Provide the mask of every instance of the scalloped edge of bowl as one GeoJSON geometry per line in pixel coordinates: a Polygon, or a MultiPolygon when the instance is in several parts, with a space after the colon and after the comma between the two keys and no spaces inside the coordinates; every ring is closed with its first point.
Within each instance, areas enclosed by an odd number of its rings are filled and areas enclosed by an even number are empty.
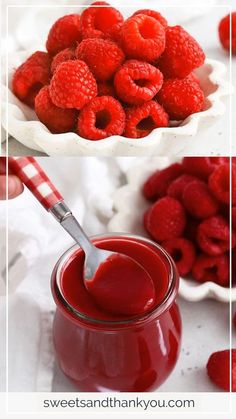
{"type": "MultiPolygon", "coordinates": [[[[136,164],[127,171],[127,184],[118,189],[113,197],[115,214],[111,219],[108,225],[108,232],[126,232],[138,234],[147,237],[147,234],[144,229],[141,221],[143,212],[148,208],[149,204],[141,194],[140,191],[140,187],[150,174],[159,167],[160,169],[165,167],[173,162],[179,160],[159,157],[144,158],[144,162],[136,164]]],[[[200,284],[191,279],[180,278],[179,296],[188,301],[197,302],[209,298],[224,302],[236,301],[236,286],[231,288],[224,288],[210,281],[200,284]]]]}
{"type": "MultiPolygon", "coordinates": [[[[144,150],[146,155],[168,155],[171,148],[173,155],[184,149],[185,144],[189,144],[189,139],[195,136],[200,130],[212,125],[213,121],[225,113],[225,106],[222,100],[224,97],[232,93],[233,89],[229,82],[225,80],[226,66],[222,63],[218,61],[210,59],[206,59],[204,65],[196,71],[197,73],[205,71],[210,84],[217,86],[216,90],[206,97],[209,104],[209,108],[201,112],[192,115],[181,122],[179,126],[175,127],[159,128],[155,129],[146,137],[139,139],[132,139],[120,136],[114,136],[98,141],[93,141],[82,138],[75,133],[71,132],[64,134],[51,134],[47,128],[39,121],[37,120],[34,111],[19,101],[7,87],[3,85],[3,93],[9,99],[8,108],[8,130],[10,134],[24,145],[38,151],[43,151],[50,155],[66,155],[95,156],[101,154],[108,156],[120,155],[127,156],[143,155],[144,150]]],[[[12,64],[9,73],[9,81],[11,78],[11,73],[14,66],[18,65],[25,57],[29,55],[29,51],[21,51],[11,57],[12,64]]],[[[6,129],[6,112],[7,106],[3,104],[2,120],[4,128],[6,129]]]]}

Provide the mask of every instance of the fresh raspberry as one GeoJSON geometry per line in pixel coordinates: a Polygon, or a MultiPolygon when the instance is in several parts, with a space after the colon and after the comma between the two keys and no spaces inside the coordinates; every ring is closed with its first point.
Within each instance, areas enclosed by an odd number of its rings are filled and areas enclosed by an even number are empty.
{"type": "Polygon", "coordinates": [[[92,140],[98,140],[114,135],[122,135],[125,125],[125,113],[120,103],[115,99],[110,96],[101,96],[94,99],[84,107],[80,113],[78,121],[78,134],[83,137],[92,140]]]}
{"type": "Polygon", "coordinates": [[[49,32],[46,44],[47,51],[52,55],[54,55],[68,47],[75,47],[81,39],[80,22],[80,14],[70,14],[60,18],[54,23],[49,32]]]}
{"type": "Polygon", "coordinates": [[[79,45],[76,50],[76,54],[77,58],[87,63],[87,64],[97,80],[102,81],[106,81],[112,78],[115,73],[124,61],[125,57],[123,52],[119,46],[115,42],[108,40],[96,38],[90,39],[84,39],[79,45]]]}
{"type": "MultiPolygon", "coordinates": [[[[172,197],[180,201],[182,201],[183,196],[183,192],[186,186],[190,183],[199,179],[195,177],[187,174],[183,174],[175,179],[169,186],[167,190],[167,195],[172,197]]],[[[182,170],[183,172],[183,167],[182,170]]]]}
{"type": "Polygon", "coordinates": [[[232,225],[235,230],[236,230],[236,207],[233,207],[232,210],[232,225]]]}
{"type": "Polygon", "coordinates": [[[147,136],[153,129],[160,127],[167,127],[169,122],[168,114],[164,110],[157,102],[153,101],[149,101],[139,106],[128,109],[126,115],[126,119],[125,136],[131,138],[139,138],[147,136]]]}
{"type": "Polygon", "coordinates": [[[231,390],[232,392],[236,392],[236,349],[231,349],[231,358],[230,355],[230,350],[224,350],[212,353],[208,360],[206,368],[207,368],[207,372],[209,377],[214,383],[219,388],[224,390],[228,392],[231,390]],[[230,387],[230,376],[232,380],[230,387]],[[230,372],[230,366],[231,368],[231,375],[230,372]]]}
{"type": "Polygon", "coordinates": [[[127,19],[121,29],[121,42],[125,53],[129,58],[133,58],[138,59],[149,62],[152,62],[158,59],[158,58],[163,52],[165,48],[165,29],[157,20],[152,17],[146,15],[140,14],[131,17],[127,19]]]}
{"type": "Polygon", "coordinates": [[[107,81],[105,82],[98,82],[97,85],[98,92],[98,96],[109,96],[116,97],[116,93],[113,84],[111,82],[107,82],[107,81]]]}
{"type": "Polygon", "coordinates": [[[81,15],[81,29],[83,38],[110,38],[115,40],[119,39],[120,29],[124,21],[124,19],[120,12],[116,9],[112,7],[107,3],[102,1],[98,1],[91,4],[81,15]]]}
{"type": "Polygon", "coordinates": [[[196,257],[195,247],[190,241],[184,238],[180,237],[163,242],[162,245],[167,252],[168,252],[175,262],[177,268],[180,276],[184,276],[188,274],[191,270],[196,257]]]}
{"type": "Polygon", "coordinates": [[[52,61],[51,68],[51,72],[54,73],[59,64],[60,64],[63,62],[76,59],[75,54],[75,49],[73,48],[66,48],[55,55],[52,61]]]}
{"type": "Polygon", "coordinates": [[[63,133],[71,131],[75,131],[74,130],[76,123],[77,115],[77,111],[73,109],[62,109],[55,106],[52,102],[49,93],[49,88],[50,87],[46,86],[41,89],[35,99],[35,110],[36,114],[41,122],[53,133],[63,133]]]}
{"type": "Polygon", "coordinates": [[[148,232],[153,238],[159,242],[161,242],[176,238],[181,236],[183,232],[185,227],[186,221],[185,211],[182,205],[176,200],[170,197],[163,197],[156,202],[151,208],[148,214],[146,222],[146,227],[148,232]]]}
{"type": "MultiPolygon", "coordinates": [[[[229,205],[230,199],[230,164],[226,163],[225,164],[218,166],[210,176],[208,181],[209,187],[212,192],[219,201],[229,205]]],[[[236,206],[236,165],[232,164],[232,204],[236,206]]]]}
{"type": "Polygon", "coordinates": [[[204,102],[205,100],[203,91],[197,83],[193,82],[187,77],[184,79],[169,79],[164,82],[162,87],[157,96],[158,101],[165,109],[169,115],[171,120],[182,120],[186,118],[192,114],[199,112],[203,110],[204,102]]]}
{"type": "Polygon", "coordinates": [[[155,67],[148,63],[140,61],[134,60],[127,60],[124,64],[118,71],[115,76],[114,83],[117,94],[121,100],[129,104],[134,105],[139,105],[143,103],[152,99],[157,93],[160,89],[162,85],[163,81],[163,77],[161,72],[155,67]]]}
{"type": "Polygon", "coordinates": [[[29,57],[21,66],[17,68],[13,76],[12,83],[12,88],[13,92],[20,100],[33,107],[35,97],[41,88],[45,85],[49,83],[50,79],[50,70],[51,60],[49,56],[46,52],[37,51],[29,57]]]}
{"type": "Polygon", "coordinates": [[[236,55],[236,12],[232,12],[232,15],[228,14],[228,15],[221,19],[218,29],[220,41],[224,49],[230,51],[230,26],[231,26],[231,37],[232,53],[236,55]],[[230,21],[231,21],[231,25],[230,25],[230,21]]]}
{"type": "Polygon", "coordinates": [[[166,78],[183,78],[190,74],[193,70],[203,65],[205,59],[205,55],[202,49],[195,39],[187,32],[180,26],[174,26],[166,28],[166,47],[164,52],[158,62],[158,66],[163,73],[166,78]]]}
{"type": "Polygon", "coordinates": [[[216,214],[219,209],[219,205],[216,199],[212,195],[209,190],[207,185],[203,181],[195,180],[195,181],[188,183],[184,189],[183,194],[183,203],[186,210],[194,217],[202,219],[210,217],[216,214]]]}
{"type": "MultiPolygon", "coordinates": [[[[197,235],[197,240],[200,247],[204,252],[210,255],[219,255],[229,250],[230,244],[230,233],[229,226],[225,219],[222,216],[218,215],[205,220],[199,225],[197,235]]],[[[236,235],[232,234],[233,246],[234,248],[235,242],[235,236],[236,235]]]]}
{"type": "Polygon", "coordinates": [[[213,161],[211,157],[184,157],[182,164],[186,173],[191,175],[196,176],[204,180],[207,180],[209,176],[220,163],[221,165],[221,161],[214,159],[213,161]]]}
{"type": "Polygon", "coordinates": [[[220,255],[216,256],[212,256],[203,254],[200,254],[197,258],[193,266],[192,273],[193,278],[197,281],[202,283],[210,281],[215,283],[221,286],[227,287],[229,284],[229,257],[225,254],[220,255]]]}
{"type": "Polygon", "coordinates": [[[134,16],[140,14],[146,15],[151,17],[155,19],[165,28],[168,26],[167,20],[158,12],[153,10],[147,9],[141,9],[137,11],[132,15],[134,16]]]}
{"type": "Polygon", "coordinates": [[[58,67],[52,78],[49,89],[51,98],[55,105],[62,108],[71,108],[80,109],[93,98],[97,95],[97,85],[94,77],[85,62],[78,60],[71,60],[61,63],[58,67]]]}
{"type": "Polygon", "coordinates": [[[155,171],[145,182],[142,188],[142,191],[145,198],[151,201],[154,201],[159,198],[165,196],[168,187],[172,181],[182,174],[183,170],[181,163],[175,163],[163,169],[155,171]]]}

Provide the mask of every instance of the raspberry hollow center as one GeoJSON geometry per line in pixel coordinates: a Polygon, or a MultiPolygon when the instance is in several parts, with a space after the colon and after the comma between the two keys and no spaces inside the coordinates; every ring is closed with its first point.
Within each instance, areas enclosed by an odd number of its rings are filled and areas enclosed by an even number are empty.
{"type": "Polygon", "coordinates": [[[149,117],[143,119],[138,123],[137,128],[137,129],[142,130],[152,130],[156,128],[156,124],[154,122],[152,117],[151,116],[147,116],[149,117]]]}
{"type": "Polygon", "coordinates": [[[150,21],[149,20],[145,20],[139,27],[139,31],[141,36],[145,39],[151,39],[156,37],[156,30],[155,25],[150,25],[150,21]]]}
{"type": "Polygon", "coordinates": [[[150,81],[146,79],[137,79],[136,81],[135,79],[135,84],[139,86],[140,87],[148,87],[150,85],[150,81]]]}
{"type": "Polygon", "coordinates": [[[109,124],[111,121],[111,117],[110,112],[104,109],[105,110],[98,111],[96,114],[95,128],[96,127],[98,129],[104,130],[109,124]]]}

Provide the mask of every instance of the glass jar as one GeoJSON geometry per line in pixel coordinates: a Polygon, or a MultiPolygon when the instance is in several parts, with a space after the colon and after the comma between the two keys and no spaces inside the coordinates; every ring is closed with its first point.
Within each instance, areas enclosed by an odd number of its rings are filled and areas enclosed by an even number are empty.
{"type": "Polygon", "coordinates": [[[92,239],[97,246],[109,250],[119,251],[134,257],[140,263],[145,259],[153,279],[157,284],[158,301],[149,311],[139,316],[124,318],[119,318],[108,316],[96,309],[89,300],[83,306],[86,291],[83,282],[77,290],[77,286],[83,267],[84,256],[81,248],[76,245],[63,254],[57,263],[52,274],[52,293],[57,306],[53,327],[53,336],[55,349],[59,364],[62,370],[77,386],[80,391],[97,392],[113,391],[122,392],[137,392],[154,391],[167,379],[177,362],[181,341],[181,319],[178,307],[175,301],[179,283],[179,277],[174,263],[165,250],[155,243],[139,236],[117,234],[115,235],[97,236],[92,239]],[[155,258],[163,264],[155,265],[155,258]],[[164,282],[162,277],[164,272],[166,277],[164,282]]]}

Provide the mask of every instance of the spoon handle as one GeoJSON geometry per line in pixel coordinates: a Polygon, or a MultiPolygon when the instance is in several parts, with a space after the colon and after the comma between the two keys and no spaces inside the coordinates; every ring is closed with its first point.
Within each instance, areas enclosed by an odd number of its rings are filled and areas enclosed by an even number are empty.
{"type": "Polygon", "coordinates": [[[49,211],[58,203],[63,201],[63,198],[57,189],[50,180],[44,171],[33,157],[9,157],[8,162],[10,169],[19,177],[22,182],[33,194],[36,198],[47,211],[49,211]]]}

